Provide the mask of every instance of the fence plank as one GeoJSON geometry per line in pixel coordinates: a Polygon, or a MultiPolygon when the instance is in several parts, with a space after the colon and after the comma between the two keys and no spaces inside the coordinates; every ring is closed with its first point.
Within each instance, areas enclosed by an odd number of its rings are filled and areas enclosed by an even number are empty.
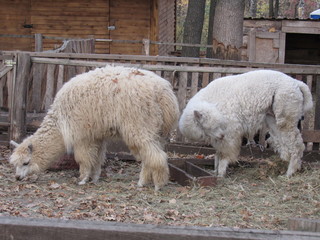
{"type": "Polygon", "coordinates": [[[276,239],[283,240],[297,239],[302,240],[318,240],[320,236],[319,233],[310,232],[288,231],[259,230],[251,229],[245,229],[205,227],[161,226],[146,224],[137,224],[110,222],[84,221],[77,220],[69,221],[51,219],[32,219],[8,217],[0,217],[0,239],[13,239],[17,240],[32,239],[53,240],[57,239],[62,240],[72,239],[83,240],[91,239],[100,240],[104,239],[113,240],[132,240],[151,239],[158,240],[162,239],[181,240],[234,240],[247,239],[256,240],[261,239],[268,240],[272,240],[276,239]]]}
{"type": "MultiPolygon", "coordinates": [[[[312,120],[311,117],[312,114],[311,111],[307,113],[306,113],[304,117],[303,125],[303,129],[308,130],[310,128],[310,124],[312,120]]],[[[307,78],[306,83],[308,86],[311,92],[312,90],[313,76],[311,75],[307,75],[307,78]]]]}
{"type": "Polygon", "coordinates": [[[5,75],[10,71],[11,71],[13,67],[11,66],[3,66],[2,68],[1,66],[0,73],[0,78],[1,78],[5,75]]]}
{"type": "MultiPolygon", "coordinates": [[[[320,76],[317,76],[316,79],[316,90],[315,107],[315,111],[314,116],[315,114],[315,120],[314,129],[316,130],[320,130],[320,76]]],[[[319,150],[319,143],[314,143],[313,146],[313,150],[319,150]]]]}
{"type": "Polygon", "coordinates": [[[310,219],[292,218],[293,219],[289,219],[288,225],[288,229],[290,230],[297,231],[301,231],[316,232],[320,232],[320,220],[310,219]]]}
{"type": "Polygon", "coordinates": [[[207,86],[209,83],[209,72],[205,72],[203,73],[202,82],[202,86],[203,88],[207,86]]]}
{"type": "Polygon", "coordinates": [[[12,105],[10,109],[11,122],[10,131],[10,139],[15,141],[20,142],[24,136],[26,132],[26,110],[27,92],[28,80],[30,73],[31,64],[31,60],[29,55],[24,53],[17,53],[17,63],[19,67],[17,69],[16,78],[13,85],[14,91],[13,89],[14,95],[12,105]]]}
{"type": "Polygon", "coordinates": [[[59,65],[58,69],[58,73],[57,86],[57,91],[56,89],[57,93],[61,88],[63,86],[64,80],[64,65],[59,65]]]}
{"type": "Polygon", "coordinates": [[[47,76],[46,81],[47,79],[46,88],[44,103],[44,108],[45,110],[49,109],[49,108],[53,101],[54,97],[54,83],[55,79],[54,77],[55,65],[49,64],[47,68],[47,76]]]}
{"type": "Polygon", "coordinates": [[[191,84],[190,97],[193,97],[198,91],[199,74],[198,72],[197,72],[193,72],[192,75],[191,80],[191,84]]]}
{"type": "Polygon", "coordinates": [[[42,81],[44,73],[44,69],[45,65],[43,64],[33,64],[33,78],[32,91],[31,102],[29,105],[29,110],[32,111],[39,112],[41,109],[41,102],[42,104],[41,97],[42,81]]]}
{"type": "Polygon", "coordinates": [[[185,108],[186,104],[187,90],[188,73],[186,72],[180,72],[179,75],[179,83],[177,95],[180,111],[181,111],[185,108]]]}

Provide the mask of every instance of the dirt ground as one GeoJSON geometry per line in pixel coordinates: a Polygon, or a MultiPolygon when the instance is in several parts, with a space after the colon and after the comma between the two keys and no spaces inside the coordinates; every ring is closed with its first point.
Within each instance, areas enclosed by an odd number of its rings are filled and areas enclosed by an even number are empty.
{"type": "Polygon", "coordinates": [[[298,218],[320,219],[320,171],[319,164],[303,163],[303,170],[290,178],[283,177],[287,165],[276,158],[263,160],[264,164],[254,167],[235,166],[230,168],[227,177],[218,181],[218,185],[214,187],[200,187],[195,185],[186,187],[171,182],[159,192],[155,193],[152,186],[141,188],[136,187],[140,169],[139,163],[132,161],[108,160],[98,184],[77,185],[78,170],[48,171],[37,176],[32,176],[18,183],[14,178],[14,169],[7,161],[11,151],[5,147],[0,147],[0,216],[13,216],[37,218],[79,219],[92,220],[126,222],[142,224],[178,225],[191,226],[223,226],[241,228],[272,229],[286,229],[288,218],[298,218]]]}

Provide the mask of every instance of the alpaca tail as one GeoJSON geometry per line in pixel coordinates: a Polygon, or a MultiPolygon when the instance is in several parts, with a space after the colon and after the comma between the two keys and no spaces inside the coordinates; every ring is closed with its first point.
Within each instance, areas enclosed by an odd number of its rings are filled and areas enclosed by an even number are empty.
{"type": "Polygon", "coordinates": [[[308,86],[304,83],[299,81],[299,87],[301,92],[302,92],[304,99],[303,108],[303,112],[306,112],[312,109],[313,106],[312,95],[308,86]]]}
{"type": "Polygon", "coordinates": [[[180,112],[179,111],[179,107],[176,96],[174,94],[172,90],[167,88],[164,88],[161,94],[159,104],[160,102],[160,107],[162,111],[163,117],[162,135],[164,136],[168,136],[170,132],[173,128],[177,126],[177,124],[180,112]]]}

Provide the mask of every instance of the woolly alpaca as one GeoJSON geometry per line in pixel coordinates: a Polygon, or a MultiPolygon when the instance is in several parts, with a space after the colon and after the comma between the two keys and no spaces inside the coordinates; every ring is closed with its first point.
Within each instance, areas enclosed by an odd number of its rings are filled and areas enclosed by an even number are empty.
{"type": "Polygon", "coordinates": [[[312,108],[312,96],[307,85],[280,72],[269,70],[258,70],[234,76],[229,76],[214,80],[206,87],[200,90],[188,103],[181,116],[179,123],[179,129],[184,136],[192,140],[209,142],[216,149],[215,160],[215,166],[219,177],[225,176],[228,163],[237,161],[243,137],[253,140],[253,137],[261,127],[263,123],[266,123],[271,137],[269,141],[275,151],[279,153],[281,158],[289,163],[286,175],[290,176],[301,167],[301,159],[304,149],[303,141],[297,125],[304,113],[312,108]]]}
{"type": "Polygon", "coordinates": [[[179,111],[178,104],[170,83],[164,79],[149,71],[122,67],[107,66],[76,76],[66,83],[57,94],[51,107],[38,130],[16,147],[9,160],[16,168],[16,179],[23,179],[27,174],[37,173],[46,169],[65,152],[74,153],[75,159],[79,165],[80,177],[80,184],[84,184],[91,178],[93,182],[97,181],[100,175],[106,151],[106,138],[122,138],[133,154],[142,164],[138,185],[142,186],[149,182],[153,181],[156,191],[168,182],[169,173],[166,154],[163,150],[162,141],[170,132],[177,122],[179,117],[179,111]]]}

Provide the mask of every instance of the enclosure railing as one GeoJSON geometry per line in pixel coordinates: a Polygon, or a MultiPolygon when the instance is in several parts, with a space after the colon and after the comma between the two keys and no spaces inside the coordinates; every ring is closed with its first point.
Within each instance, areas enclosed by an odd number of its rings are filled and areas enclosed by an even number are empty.
{"type": "MultiPolygon", "coordinates": [[[[153,41],[149,39],[134,40],[114,39],[113,39],[112,39],[90,38],[97,42],[119,43],[132,44],[140,44],[142,49],[142,54],[149,55],[150,53],[150,47],[151,45],[158,46],[162,45],[178,47],[184,47],[182,46],[191,47],[206,48],[210,48],[214,47],[212,45],[198,44],[183,43],[173,42],[169,42],[153,41]]],[[[62,43],[69,40],[80,40],[82,39],[67,37],[51,36],[47,36],[40,33],[35,33],[37,34],[29,35],[7,34],[0,34],[0,39],[1,37],[6,38],[29,38],[33,39],[34,43],[34,51],[39,52],[43,51],[43,41],[46,40],[56,40],[62,43]]]]}
{"type": "Polygon", "coordinates": [[[8,139],[13,139],[19,141],[26,131],[27,126],[36,128],[53,101],[55,95],[65,82],[75,75],[109,64],[137,67],[152,71],[170,81],[176,93],[181,111],[184,108],[188,100],[200,89],[208,85],[210,81],[223,76],[237,74],[256,69],[272,69],[281,71],[307,83],[313,94],[315,104],[314,111],[306,115],[302,125],[304,140],[309,150],[319,150],[320,135],[319,131],[320,127],[320,66],[282,64],[272,64],[199,58],[164,57],[160,56],[122,55],[88,54],[31,52],[13,52],[7,51],[0,54],[0,106],[4,109],[9,109],[8,121],[1,121],[0,126],[4,127],[9,126],[9,134],[8,139]]]}

